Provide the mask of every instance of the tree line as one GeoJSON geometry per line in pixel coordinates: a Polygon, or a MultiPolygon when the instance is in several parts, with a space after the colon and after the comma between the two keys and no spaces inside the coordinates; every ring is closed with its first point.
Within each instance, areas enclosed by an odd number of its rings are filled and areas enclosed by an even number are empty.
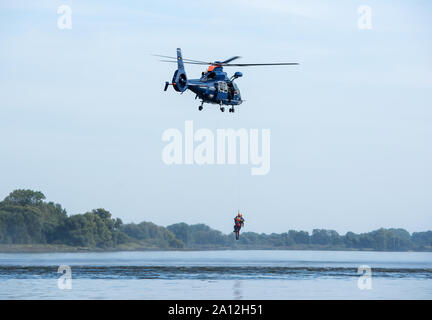
{"type": "Polygon", "coordinates": [[[62,245],[92,249],[115,249],[119,250],[148,249],[306,249],[353,250],[406,251],[410,250],[421,251],[432,251],[432,231],[410,233],[403,229],[386,229],[382,228],[371,232],[358,234],[350,232],[340,236],[335,230],[315,229],[311,232],[290,230],[286,232],[267,234],[251,232],[243,232],[239,241],[234,241],[234,234],[224,234],[203,224],[189,225],[185,223],[178,223],[166,227],[158,226],[150,222],[124,224],[120,218],[113,218],[110,212],[104,209],[95,209],[85,213],[68,216],[66,210],[59,204],[45,201],[45,197],[43,193],[36,191],[19,189],[12,192],[0,203],[0,244],[7,245],[33,244],[44,245],[62,245]]]}

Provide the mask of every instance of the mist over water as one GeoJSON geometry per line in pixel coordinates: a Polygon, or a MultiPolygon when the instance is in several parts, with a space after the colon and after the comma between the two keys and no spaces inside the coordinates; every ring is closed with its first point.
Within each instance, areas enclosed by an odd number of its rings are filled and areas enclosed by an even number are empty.
{"type": "Polygon", "coordinates": [[[243,251],[141,252],[10,254],[0,254],[0,299],[198,299],[432,299],[432,253],[422,252],[386,252],[274,251],[243,251]],[[57,287],[57,282],[61,274],[57,273],[59,265],[67,265],[71,267],[72,275],[72,290],[62,290],[57,287]],[[372,288],[368,290],[360,290],[357,284],[360,276],[357,269],[363,265],[371,266],[372,272],[372,288]]]}

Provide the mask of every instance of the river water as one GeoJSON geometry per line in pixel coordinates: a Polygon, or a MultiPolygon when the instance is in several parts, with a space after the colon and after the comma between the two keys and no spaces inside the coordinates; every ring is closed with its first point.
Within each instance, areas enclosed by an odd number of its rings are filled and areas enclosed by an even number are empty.
{"type": "Polygon", "coordinates": [[[14,253],[0,254],[0,299],[432,299],[432,253],[420,252],[297,251],[262,250],[244,251],[226,250],[228,251],[171,251],[74,253],[30,253],[22,254],[14,253]],[[65,273],[58,273],[60,266],[64,266],[65,273]]]}

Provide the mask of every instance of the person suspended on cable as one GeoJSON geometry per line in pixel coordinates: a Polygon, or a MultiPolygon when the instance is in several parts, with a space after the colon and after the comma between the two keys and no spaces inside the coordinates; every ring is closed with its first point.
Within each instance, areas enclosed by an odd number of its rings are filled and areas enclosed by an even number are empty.
{"type": "Polygon", "coordinates": [[[236,233],[237,239],[241,228],[242,227],[244,226],[244,218],[243,218],[241,213],[239,211],[238,214],[234,219],[234,232],[236,233]]]}

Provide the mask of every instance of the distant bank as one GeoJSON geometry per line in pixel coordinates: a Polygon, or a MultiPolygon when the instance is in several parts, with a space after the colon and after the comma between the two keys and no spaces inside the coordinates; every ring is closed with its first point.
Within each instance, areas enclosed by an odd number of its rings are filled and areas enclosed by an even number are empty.
{"type": "Polygon", "coordinates": [[[14,190],[0,204],[0,252],[59,252],[153,250],[219,250],[234,249],[336,250],[399,251],[432,251],[432,231],[410,233],[403,229],[380,229],[367,233],[357,234],[350,232],[340,236],[335,230],[316,229],[310,234],[305,231],[288,230],[283,233],[261,234],[253,232],[242,233],[239,241],[234,240],[234,234],[224,234],[203,224],[189,225],[185,223],[179,223],[164,227],[147,222],[124,224],[120,218],[114,219],[109,211],[102,209],[96,209],[86,213],[68,216],[60,204],[45,201],[45,196],[41,192],[29,190],[14,190]]]}

